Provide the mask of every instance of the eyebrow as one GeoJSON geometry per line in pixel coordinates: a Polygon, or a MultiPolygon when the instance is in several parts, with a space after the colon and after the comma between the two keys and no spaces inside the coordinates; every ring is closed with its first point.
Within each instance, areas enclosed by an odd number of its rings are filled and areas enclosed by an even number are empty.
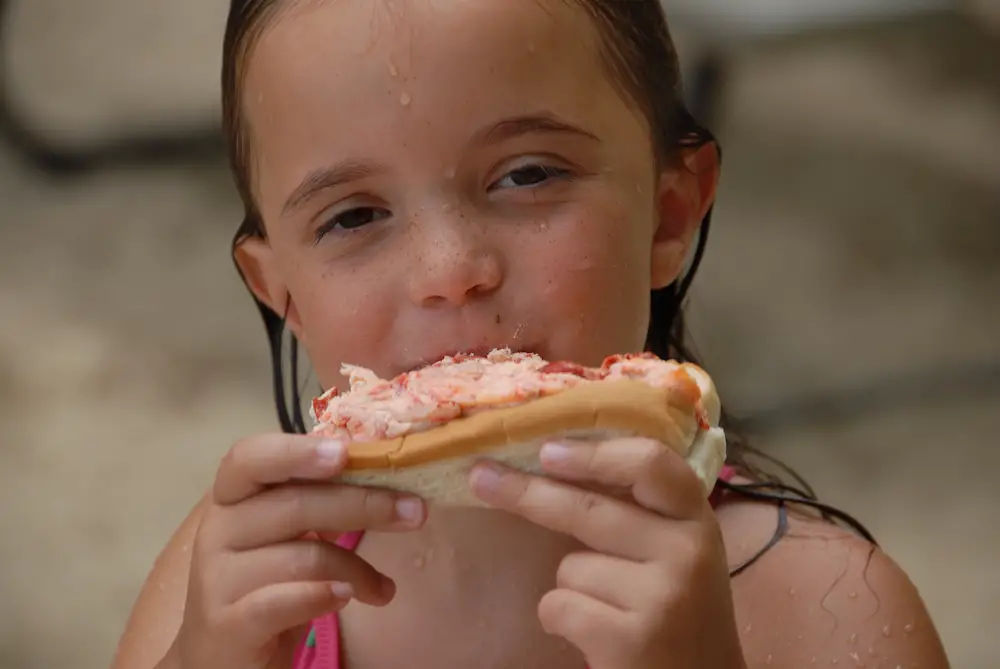
{"type": "MultiPolygon", "coordinates": [[[[531,134],[556,134],[573,135],[598,142],[597,136],[583,128],[562,120],[548,113],[538,113],[525,115],[504,119],[477,131],[473,137],[473,144],[494,144],[531,134]]],[[[384,170],[382,166],[354,161],[350,161],[310,171],[288,197],[283,207],[282,215],[287,215],[301,207],[318,194],[325,190],[370,177],[384,170]]]]}
{"type": "Polygon", "coordinates": [[[599,139],[592,133],[583,128],[560,119],[550,113],[539,113],[514,117],[502,120],[477,132],[473,140],[480,143],[497,143],[525,135],[534,134],[562,134],[573,135],[596,141],[599,139]]]}
{"type": "Polygon", "coordinates": [[[309,172],[287,199],[283,207],[282,214],[286,215],[301,207],[322,191],[366,178],[380,172],[383,168],[376,165],[352,161],[348,161],[333,166],[320,168],[309,172]]]}

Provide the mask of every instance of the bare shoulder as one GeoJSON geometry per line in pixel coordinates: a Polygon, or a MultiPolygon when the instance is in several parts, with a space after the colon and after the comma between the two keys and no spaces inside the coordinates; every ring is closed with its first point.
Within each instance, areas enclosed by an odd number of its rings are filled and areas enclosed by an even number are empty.
{"type": "Polygon", "coordinates": [[[192,510],[174,533],[156,560],[140,592],[118,646],[111,669],[153,669],[166,655],[176,636],[182,621],[191,561],[191,547],[201,521],[207,498],[203,498],[192,510]]]}
{"type": "MultiPolygon", "coordinates": [[[[936,630],[918,591],[901,567],[880,549],[850,531],[789,508],[786,532],[776,544],[731,581],[741,636],[749,667],[779,668],[838,664],[845,667],[921,667],[925,669],[946,669],[949,665],[936,630]]],[[[722,505],[717,511],[732,568],[752,558],[774,536],[778,521],[777,507],[768,504],[736,501],[722,505]]]]}

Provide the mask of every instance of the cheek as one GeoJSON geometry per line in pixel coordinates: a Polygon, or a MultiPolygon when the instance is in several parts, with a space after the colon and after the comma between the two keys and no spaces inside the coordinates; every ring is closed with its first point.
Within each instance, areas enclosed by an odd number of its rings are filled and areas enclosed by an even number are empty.
{"type": "Polygon", "coordinates": [[[336,271],[299,265],[290,275],[289,289],[294,301],[300,321],[301,339],[320,383],[325,389],[343,383],[339,368],[344,362],[377,367],[384,334],[390,331],[392,310],[385,303],[387,294],[383,282],[366,280],[361,273],[350,271],[336,271]]]}
{"type": "Polygon", "coordinates": [[[643,242],[642,227],[638,217],[621,212],[608,212],[602,217],[598,211],[585,216],[578,216],[571,222],[556,227],[545,245],[550,249],[544,260],[543,284],[539,293],[547,311],[554,316],[564,335],[579,341],[596,351],[587,357],[602,357],[608,353],[635,349],[644,343],[648,319],[650,280],[650,243],[643,242]]]}

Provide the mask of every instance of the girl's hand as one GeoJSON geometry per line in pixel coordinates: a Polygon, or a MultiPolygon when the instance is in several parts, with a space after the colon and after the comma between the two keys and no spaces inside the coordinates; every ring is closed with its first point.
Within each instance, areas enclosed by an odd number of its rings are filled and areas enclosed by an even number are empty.
{"type": "Polygon", "coordinates": [[[536,524],[574,536],[593,550],[567,556],[558,568],[556,589],[543,596],[537,611],[545,631],[566,638],[584,653],[591,669],[744,669],[745,665],[737,632],[727,564],[719,526],[696,475],[677,453],[657,442],[644,439],[623,439],[604,442],[546,446],[542,451],[542,466],[553,478],[631,491],[630,500],[594,492],[549,478],[531,476],[490,463],[479,463],[472,473],[472,488],[486,504],[520,515],[536,524]]]}
{"type": "Polygon", "coordinates": [[[187,669],[266,669],[291,666],[293,648],[308,621],[344,607],[353,598],[375,606],[387,604],[395,595],[394,583],[356,555],[323,541],[305,539],[311,531],[330,539],[342,532],[361,530],[402,531],[415,529],[423,523],[426,513],[423,501],[387,492],[332,484],[327,481],[341,472],[348,458],[342,445],[305,436],[273,435],[248,439],[237,444],[223,459],[214,483],[211,505],[206,510],[193,545],[192,563],[183,623],[168,656],[173,664],[187,669]]]}

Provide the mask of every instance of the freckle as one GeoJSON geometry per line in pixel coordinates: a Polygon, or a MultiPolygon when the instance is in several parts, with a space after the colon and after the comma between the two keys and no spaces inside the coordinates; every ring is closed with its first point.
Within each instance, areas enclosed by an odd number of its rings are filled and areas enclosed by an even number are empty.
{"type": "Polygon", "coordinates": [[[399,100],[401,105],[405,107],[409,106],[412,101],[411,97],[408,93],[404,91],[400,96],[399,100]]]}

